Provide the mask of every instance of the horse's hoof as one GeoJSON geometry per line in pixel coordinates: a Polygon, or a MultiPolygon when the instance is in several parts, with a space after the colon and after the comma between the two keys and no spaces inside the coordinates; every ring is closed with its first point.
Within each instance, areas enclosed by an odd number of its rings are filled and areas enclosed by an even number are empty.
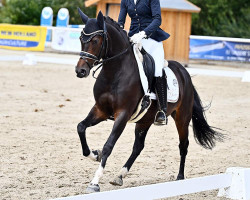
{"type": "Polygon", "coordinates": [[[122,186],[123,185],[123,181],[121,175],[120,177],[116,177],[113,181],[110,181],[110,184],[117,186],[122,186]]]}
{"type": "Polygon", "coordinates": [[[184,180],[184,175],[179,175],[181,174],[178,175],[176,180],[184,180]]]}
{"type": "Polygon", "coordinates": [[[99,150],[94,150],[96,151],[92,151],[94,155],[98,156],[96,157],[96,161],[101,162],[102,154],[103,153],[99,150]]]}
{"type": "Polygon", "coordinates": [[[90,183],[86,189],[86,193],[89,193],[87,194],[91,193],[100,192],[100,188],[98,184],[94,184],[90,183]]]}

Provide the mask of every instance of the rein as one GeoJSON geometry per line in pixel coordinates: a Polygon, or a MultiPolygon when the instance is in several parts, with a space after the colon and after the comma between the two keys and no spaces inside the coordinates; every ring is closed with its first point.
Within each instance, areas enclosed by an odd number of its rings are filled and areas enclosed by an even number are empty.
{"type": "Polygon", "coordinates": [[[115,59],[126,53],[128,50],[128,46],[125,50],[118,54],[114,56],[109,58],[103,59],[100,61],[99,62],[97,65],[100,64],[100,66],[98,66],[96,70],[94,70],[92,74],[93,78],[98,79],[94,76],[95,74],[103,65],[104,64],[111,60],[115,59]]]}
{"type": "Polygon", "coordinates": [[[97,56],[85,51],[81,51],[80,54],[81,59],[82,59],[86,62],[90,69],[90,70],[94,67],[100,64],[100,66],[98,66],[96,70],[94,70],[92,74],[93,78],[97,79],[94,75],[103,65],[104,64],[110,61],[119,57],[124,54],[128,51],[129,47],[128,47],[123,51],[118,54],[111,57],[107,57],[108,44],[108,40],[106,24],[104,21],[104,30],[100,30],[90,33],[89,34],[84,32],[84,30],[82,31],[82,35],[81,34],[80,39],[83,43],[87,43],[91,41],[95,36],[99,35],[103,37],[102,45],[101,46],[98,56],[97,56]],[[82,37],[83,34],[91,37],[86,41],[83,41],[83,37],[82,37]],[[92,65],[88,62],[87,58],[88,59],[94,60],[93,64],[92,65]],[[104,58],[101,57],[103,50],[105,50],[105,53],[104,58]]]}

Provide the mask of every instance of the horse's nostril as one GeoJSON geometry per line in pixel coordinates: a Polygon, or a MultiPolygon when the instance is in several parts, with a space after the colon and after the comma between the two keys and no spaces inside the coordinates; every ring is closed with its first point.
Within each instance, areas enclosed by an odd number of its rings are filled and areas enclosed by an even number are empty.
{"type": "Polygon", "coordinates": [[[86,75],[86,70],[85,69],[81,69],[80,72],[82,75],[86,75]]]}

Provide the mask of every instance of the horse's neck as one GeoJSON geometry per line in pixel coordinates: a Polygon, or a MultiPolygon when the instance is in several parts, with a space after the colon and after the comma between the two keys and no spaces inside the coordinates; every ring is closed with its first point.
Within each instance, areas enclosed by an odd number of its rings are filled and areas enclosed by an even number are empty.
{"type": "Polygon", "coordinates": [[[140,82],[139,72],[135,58],[133,54],[133,50],[128,41],[126,42],[122,35],[118,34],[118,30],[113,30],[108,29],[108,31],[115,31],[113,32],[109,32],[109,43],[108,56],[110,57],[115,56],[124,51],[128,48],[128,50],[123,54],[111,60],[104,64],[95,84],[94,93],[95,97],[97,100],[101,97],[103,93],[108,93],[109,96],[115,94],[115,99],[117,98],[117,94],[127,96],[132,95],[127,93],[132,90],[138,96],[134,98],[136,102],[143,93],[140,82]]]}
{"type": "Polygon", "coordinates": [[[106,63],[105,62],[103,66],[104,74],[105,75],[112,79],[120,74],[130,74],[133,72],[133,68],[135,68],[133,60],[134,58],[133,54],[132,49],[128,40],[124,34],[111,25],[108,25],[108,43],[107,48],[108,46],[107,52],[107,56],[110,60],[106,63]],[[117,57],[115,56],[120,55],[117,57]],[[114,59],[111,58],[114,57],[114,59]]]}
{"type": "Polygon", "coordinates": [[[112,57],[117,55],[123,51],[127,48],[128,48],[130,44],[128,43],[127,38],[123,35],[124,33],[119,32],[116,28],[111,25],[108,25],[108,50],[107,55],[108,57],[112,57]]]}

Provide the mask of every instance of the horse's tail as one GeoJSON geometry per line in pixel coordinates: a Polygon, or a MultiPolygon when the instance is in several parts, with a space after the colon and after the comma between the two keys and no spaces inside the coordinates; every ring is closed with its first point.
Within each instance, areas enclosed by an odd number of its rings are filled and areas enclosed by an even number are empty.
{"type": "Polygon", "coordinates": [[[207,149],[212,149],[215,145],[215,141],[217,140],[222,141],[223,139],[223,135],[219,132],[218,132],[213,129],[217,129],[219,128],[212,127],[207,123],[205,115],[205,109],[202,105],[201,99],[200,98],[196,90],[193,85],[194,97],[193,111],[192,115],[193,129],[194,135],[196,142],[202,146],[207,149]]]}

